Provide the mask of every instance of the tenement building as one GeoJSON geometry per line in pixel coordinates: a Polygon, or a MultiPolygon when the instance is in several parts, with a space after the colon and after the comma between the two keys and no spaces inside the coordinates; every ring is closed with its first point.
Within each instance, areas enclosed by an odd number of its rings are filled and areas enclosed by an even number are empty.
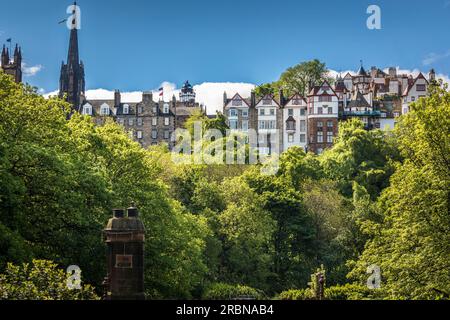
{"type": "Polygon", "coordinates": [[[78,31],[75,27],[70,30],[70,37],[67,63],[63,62],[61,67],[59,96],[67,101],[72,107],[72,111],[91,116],[97,125],[105,124],[107,119],[112,119],[124,127],[131,136],[145,148],[162,143],[167,144],[171,149],[174,145],[173,134],[177,128],[182,128],[191,114],[197,111],[206,113],[206,108],[196,102],[196,95],[192,85],[187,80],[182,88],[178,100],[174,95],[170,101],[165,101],[159,96],[155,102],[153,92],[143,92],[141,101],[132,103],[123,100],[121,92],[117,89],[110,100],[87,99],[85,92],[85,71],[83,62],[80,60],[78,42],[78,31]]]}
{"type": "Polygon", "coordinates": [[[366,130],[372,130],[379,129],[388,131],[393,129],[399,116],[408,112],[410,104],[425,96],[430,82],[436,79],[435,71],[431,70],[427,78],[421,73],[415,76],[397,73],[397,68],[390,68],[385,71],[373,66],[368,73],[361,64],[360,68],[355,74],[348,73],[343,77],[339,75],[333,85],[326,81],[322,83],[311,87],[306,98],[297,93],[287,99],[281,90],[276,99],[274,96],[256,97],[253,92],[249,99],[236,94],[230,100],[224,93],[224,113],[227,118],[230,129],[239,130],[246,132],[250,129],[255,130],[258,134],[259,153],[268,154],[275,153],[272,136],[277,134],[279,145],[278,150],[285,151],[292,147],[297,146],[309,151],[319,154],[332,146],[339,132],[339,122],[355,118],[362,121],[366,130]]]}
{"type": "Polygon", "coordinates": [[[13,78],[16,83],[22,82],[22,55],[21,48],[16,44],[13,56],[10,58],[10,53],[8,48],[4,45],[2,50],[0,66],[0,70],[9,75],[13,78]]]}

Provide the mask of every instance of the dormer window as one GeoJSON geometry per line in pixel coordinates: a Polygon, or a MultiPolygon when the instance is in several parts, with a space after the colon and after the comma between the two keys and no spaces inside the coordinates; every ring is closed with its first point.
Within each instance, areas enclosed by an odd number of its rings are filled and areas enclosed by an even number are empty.
{"type": "Polygon", "coordinates": [[[105,104],[103,104],[100,109],[100,114],[103,116],[109,116],[110,114],[110,109],[109,105],[105,104]]]}
{"type": "Polygon", "coordinates": [[[92,115],[92,106],[89,104],[87,104],[83,106],[83,115],[92,115]]]}
{"type": "Polygon", "coordinates": [[[169,112],[169,104],[167,103],[164,104],[164,109],[163,110],[164,114],[168,114],[169,112]]]}
{"type": "Polygon", "coordinates": [[[237,106],[235,107],[242,106],[242,100],[240,99],[236,99],[232,101],[232,106],[237,106]]]}
{"type": "Polygon", "coordinates": [[[126,115],[128,115],[130,111],[129,109],[129,105],[127,104],[126,103],[123,107],[123,113],[126,115]]]}
{"type": "Polygon", "coordinates": [[[271,105],[272,103],[272,99],[263,99],[263,105],[271,105]]]}

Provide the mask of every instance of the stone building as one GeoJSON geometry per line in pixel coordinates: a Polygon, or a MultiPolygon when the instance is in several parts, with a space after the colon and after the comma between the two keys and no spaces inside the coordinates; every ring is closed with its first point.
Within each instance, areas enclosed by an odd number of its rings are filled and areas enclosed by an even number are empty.
{"type": "Polygon", "coordinates": [[[3,72],[13,77],[14,81],[17,83],[22,83],[22,55],[21,48],[16,44],[13,56],[14,57],[10,57],[10,53],[8,48],[4,44],[2,51],[0,65],[0,70],[3,70],[3,72]]]}
{"type": "Polygon", "coordinates": [[[339,101],[338,96],[329,83],[326,81],[319,86],[314,86],[308,96],[308,150],[317,154],[322,153],[325,149],[329,148],[333,145],[334,140],[338,133],[339,101]]]}
{"type": "Polygon", "coordinates": [[[85,95],[85,70],[83,62],[80,60],[78,38],[78,31],[75,27],[70,30],[70,36],[67,63],[63,62],[61,67],[59,96],[71,104],[72,111],[91,116],[97,125],[103,125],[107,119],[112,119],[124,127],[131,137],[145,148],[162,143],[166,144],[170,149],[174,146],[173,135],[177,128],[182,128],[189,117],[196,111],[206,113],[206,108],[196,102],[196,94],[191,84],[187,80],[181,90],[178,101],[174,95],[171,101],[154,101],[153,92],[143,92],[141,102],[131,103],[123,100],[120,90],[116,90],[113,97],[108,100],[97,100],[87,99],[85,95]]]}
{"type": "Polygon", "coordinates": [[[409,111],[409,105],[427,94],[429,83],[437,78],[433,69],[429,72],[428,80],[421,72],[417,77],[397,73],[397,68],[390,68],[385,71],[373,66],[368,73],[362,64],[360,68],[353,76],[349,72],[343,77],[337,76],[333,87],[327,82],[313,87],[306,98],[299,95],[286,99],[281,90],[278,101],[271,96],[266,96],[257,101],[254,92],[250,98],[244,98],[237,94],[230,100],[224,93],[224,113],[231,129],[245,131],[252,129],[257,130],[260,153],[267,153],[271,151],[264,138],[267,134],[273,135],[277,130],[280,137],[280,150],[285,151],[294,145],[315,153],[320,153],[332,146],[339,130],[339,121],[344,121],[355,118],[363,122],[366,130],[372,130],[379,129],[388,131],[393,129],[399,117],[409,111]]]}

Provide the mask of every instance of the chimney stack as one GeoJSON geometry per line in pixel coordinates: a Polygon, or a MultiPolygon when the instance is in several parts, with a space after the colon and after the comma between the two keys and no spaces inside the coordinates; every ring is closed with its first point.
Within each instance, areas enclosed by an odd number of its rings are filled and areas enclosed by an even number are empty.
{"type": "Polygon", "coordinates": [[[121,103],[121,94],[119,90],[115,90],[114,99],[114,101],[115,107],[119,107],[121,103]]]}
{"type": "Polygon", "coordinates": [[[145,230],[143,223],[139,218],[139,210],[133,205],[126,210],[127,217],[124,209],[113,209],[113,219],[110,219],[104,231],[104,240],[107,245],[107,269],[108,273],[105,279],[105,300],[145,300],[144,285],[144,252],[145,230]]]}

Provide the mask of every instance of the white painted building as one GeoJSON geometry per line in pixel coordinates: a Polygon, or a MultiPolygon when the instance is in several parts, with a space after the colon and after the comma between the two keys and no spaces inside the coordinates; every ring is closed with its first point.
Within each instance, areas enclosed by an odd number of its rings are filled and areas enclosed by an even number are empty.
{"type": "Polygon", "coordinates": [[[307,148],[307,125],[308,121],[307,108],[307,100],[298,94],[291,97],[285,105],[283,111],[283,124],[284,128],[283,133],[283,142],[284,151],[286,151],[290,148],[296,146],[303,148],[306,152],[307,148]]]}
{"type": "Polygon", "coordinates": [[[260,100],[256,105],[257,119],[257,126],[259,150],[260,154],[265,155],[269,155],[273,153],[279,153],[283,150],[282,143],[282,135],[280,131],[279,121],[282,111],[279,103],[271,95],[267,95],[260,100]]]}
{"type": "Polygon", "coordinates": [[[414,80],[410,81],[409,85],[408,85],[403,93],[402,114],[405,114],[409,112],[409,108],[411,104],[417,101],[421,98],[426,96],[428,88],[429,83],[427,79],[426,79],[421,72],[414,80]]]}

